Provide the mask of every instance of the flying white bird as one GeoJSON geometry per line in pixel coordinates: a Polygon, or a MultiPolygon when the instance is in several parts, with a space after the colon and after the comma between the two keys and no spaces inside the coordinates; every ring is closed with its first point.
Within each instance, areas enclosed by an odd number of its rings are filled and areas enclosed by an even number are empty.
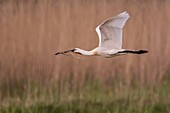
{"type": "Polygon", "coordinates": [[[126,11],[122,13],[121,13],[114,17],[109,18],[107,19],[96,28],[96,31],[98,35],[99,39],[99,43],[98,47],[90,51],[83,50],[79,48],[75,48],[73,49],[60,52],[57,52],[55,55],[63,54],[71,52],[78,54],[89,56],[103,56],[108,58],[121,55],[130,54],[128,53],[135,54],[141,54],[149,52],[146,50],[134,50],[122,49],[122,29],[124,26],[126,22],[129,18],[130,17],[128,13],[126,11]]]}

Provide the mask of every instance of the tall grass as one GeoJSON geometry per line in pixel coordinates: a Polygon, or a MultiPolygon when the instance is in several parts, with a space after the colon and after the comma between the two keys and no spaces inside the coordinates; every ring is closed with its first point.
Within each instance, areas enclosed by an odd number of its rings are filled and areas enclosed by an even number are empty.
{"type": "Polygon", "coordinates": [[[169,39],[169,15],[168,6],[169,1],[139,1],[131,0],[133,1],[117,0],[111,1],[107,0],[98,2],[96,1],[86,1],[76,0],[72,1],[70,0],[66,1],[60,0],[32,0],[28,1],[14,0],[7,0],[9,1],[1,0],[0,15],[0,40],[1,44],[0,51],[1,55],[0,59],[1,63],[0,79],[2,80],[7,77],[11,77],[11,79],[16,79],[27,76],[27,77],[39,80],[40,78],[48,81],[50,77],[55,78],[68,76],[72,74],[74,79],[80,81],[84,81],[85,74],[90,73],[97,76],[97,78],[107,79],[110,77],[119,76],[127,82],[131,80],[134,76],[138,81],[143,82],[151,81],[153,82],[161,80],[163,75],[167,72],[169,65],[169,39]],[[54,56],[54,52],[75,47],[83,48],[88,50],[98,46],[98,38],[95,32],[95,27],[108,17],[113,16],[126,10],[130,13],[131,17],[124,28],[123,37],[123,47],[131,49],[149,49],[149,54],[139,56],[135,55],[122,56],[117,58],[109,59],[105,59],[97,57],[89,58],[85,57],[86,60],[80,60],[62,56],[54,56]]]}
{"type": "MultiPolygon", "coordinates": [[[[66,95],[70,98],[67,94],[71,91],[80,94],[82,89],[88,84],[92,86],[107,88],[109,90],[113,90],[114,80],[119,80],[116,86],[119,88],[125,85],[130,86],[134,84],[134,81],[142,85],[149,84],[159,84],[163,79],[164,75],[169,71],[170,61],[169,57],[170,39],[170,27],[169,0],[147,0],[139,1],[133,0],[129,1],[125,0],[100,0],[100,2],[96,0],[0,0],[0,80],[1,91],[0,89],[1,102],[4,104],[10,102],[5,100],[9,97],[21,94],[21,98],[28,99],[33,98],[34,101],[41,100],[41,96],[37,99],[37,96],[42,88],[44,93],[49,88],[49,93],[55,95],[51,97],[52,101],[56,95],[64,95],[62,91],[66,91],[65,95],[66,95]],[[86,60],[80,60],[65,56],[54,56],[54,52],[58,51],[78,47],[88,50],[95,48],[98,44],[98,38],[95,29],[101,22],[107,18],[115,15],[125,10],[128,11],[131,17],[128,21],[124,28],[123,35],[123,48],[134,49],[148,49],[150,53],[141,56],[135,55],[129,55],[107,59],[96,57],[82,57],[86,60]],[[57,89],[56,94],[50,93],[57,89]],[[100,85],[96,85],[96,81],[98,81],[100,85]],[[33,89],[36,85],[38,88],[33,89]]],[[[44,96],[43,95],[42,100],[47,100],[44,96]]]]}

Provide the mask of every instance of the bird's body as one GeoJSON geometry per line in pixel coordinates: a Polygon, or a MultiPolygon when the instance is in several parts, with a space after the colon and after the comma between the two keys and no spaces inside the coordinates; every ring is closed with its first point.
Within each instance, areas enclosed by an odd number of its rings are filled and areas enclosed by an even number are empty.
{"type": "Polygon", "coordinates": [[[75,48],[70,50],[67,50],[62,52],[58,52],[54,55],[69,53],[67,52],[72,52],[83,55],[90,56],[103,56],[108,58],[116,56],[123,55],[130,53],[135,54],[141,54],[149,52],[146,50],[132,50],[122,49],[122,29],[129,17],[129,14],[125,12],[123,12],[114,17],[112,17],[106,20],[97,27],[96,30],[97,33],[99,38],[99,43],[98,47],[95,48],[90,51],[83,50],[79,48],[75,48]]]}
{"type": "Polygon", "coordinates": [[[100,48],[98,47],[94,49],[93,50],[84,52],[84,50],[78,49],[79,52],[82,53],[82,55],[91,56],[98,56],[111,57],[118,55],[119,54],[115,54],[119,51],[115,49],[109,50],[106,49],[106,51],[104,48],[100,48]],[[81,51],[82,52],[80,52],[80,51],[81,51]]]}

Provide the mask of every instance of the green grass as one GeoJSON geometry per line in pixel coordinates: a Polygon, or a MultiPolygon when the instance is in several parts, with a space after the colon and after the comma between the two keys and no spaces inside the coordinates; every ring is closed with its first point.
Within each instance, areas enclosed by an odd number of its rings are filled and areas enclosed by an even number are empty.
{"type": "Polygon", "coordinates": [[[95,113],[169,113],[170,107],[170,105],[168,105],[160,103],[149,104],[145,105],[142,107],[139,106],[134,104],[131,104],[131,102],[127,102],[126,100],[121,100],[113,102],[108,103],[102,102],[94,102],[82,100],[76,100],[78,101],[73,101],[69,103],[65,103],[61,104],[57,103],[53,103],[49,104],[41,103],[34,105],[31,106],[27,108],[24,106],[11,106],[6,108],[2,108],[1,111],[1,113],[88,113],[86,112],[95,113]]]}
{"type": "Polygon", "coordinates": [[[81,86],[70,86],[71,81],[67,79],[62,82],[58,83],[52,83],[47,85],[39,83],[20,80],[22,81],[16,83],[9,87],[9,84],[1,85],[0,95],[1,99],[0,109],[0,113],[169,113],[170,111],[170,80],[168,75],[161,83],[153,85],[147,84],[141,84],[133,82],[132,86],[124,84],[121,80],[114,80],[109,85],[93,78],[87,78],[86,82],[81,86]]]}

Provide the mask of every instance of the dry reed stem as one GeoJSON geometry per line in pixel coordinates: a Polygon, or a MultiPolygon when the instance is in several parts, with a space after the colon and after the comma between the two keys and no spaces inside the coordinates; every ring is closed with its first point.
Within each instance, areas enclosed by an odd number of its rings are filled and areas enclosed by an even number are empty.
{"type": "Polygon", "coordinates": [[[7,1],[2,1],[0,9],[0,55],[1,53],[0,62],[0,81],[4,81],[5,78],[9,78],[14,82],[22,77],[28,77],[29,79],[37,81],[42,80],[48,83],[51,79],[60,79],[60,82],[71,75],[74,86],[81,85],[86,81],[85,76],[88,74],[102,80],[107,80],[111,77],[119,76],[120,77],[129,84],[134,77],[141,83],[150,82],[154,83],[161,80],[164,74],[169,70],[170,62],[169,54],[170,38],[170,27],[169,3],[167,0],[162,1],[158,0],[152,1],[138,1],[134,0],[130,1],[122,0],[116,0],[112,1],[108,0],[103,0],[99,2],[95,0],[73,0],[51,0],[23,1],[19,0],[17,1],[9,0],[7,1]],[[105,19],[111,16],[113,16],[127,9],[131,17],[124,28],[123,37],[123,47],[131,49],[148,49],[150,53],[141,56],[133,55],[128,55],[110,59],[106,59],[97,57],[89,58],[85,57],[87,60],[79,60],[63,56],[53,56],[56,51],[79,47],[88,50],[92,49],[98,45],[98,38],[94,28],[98,25],[105,19]]]}

